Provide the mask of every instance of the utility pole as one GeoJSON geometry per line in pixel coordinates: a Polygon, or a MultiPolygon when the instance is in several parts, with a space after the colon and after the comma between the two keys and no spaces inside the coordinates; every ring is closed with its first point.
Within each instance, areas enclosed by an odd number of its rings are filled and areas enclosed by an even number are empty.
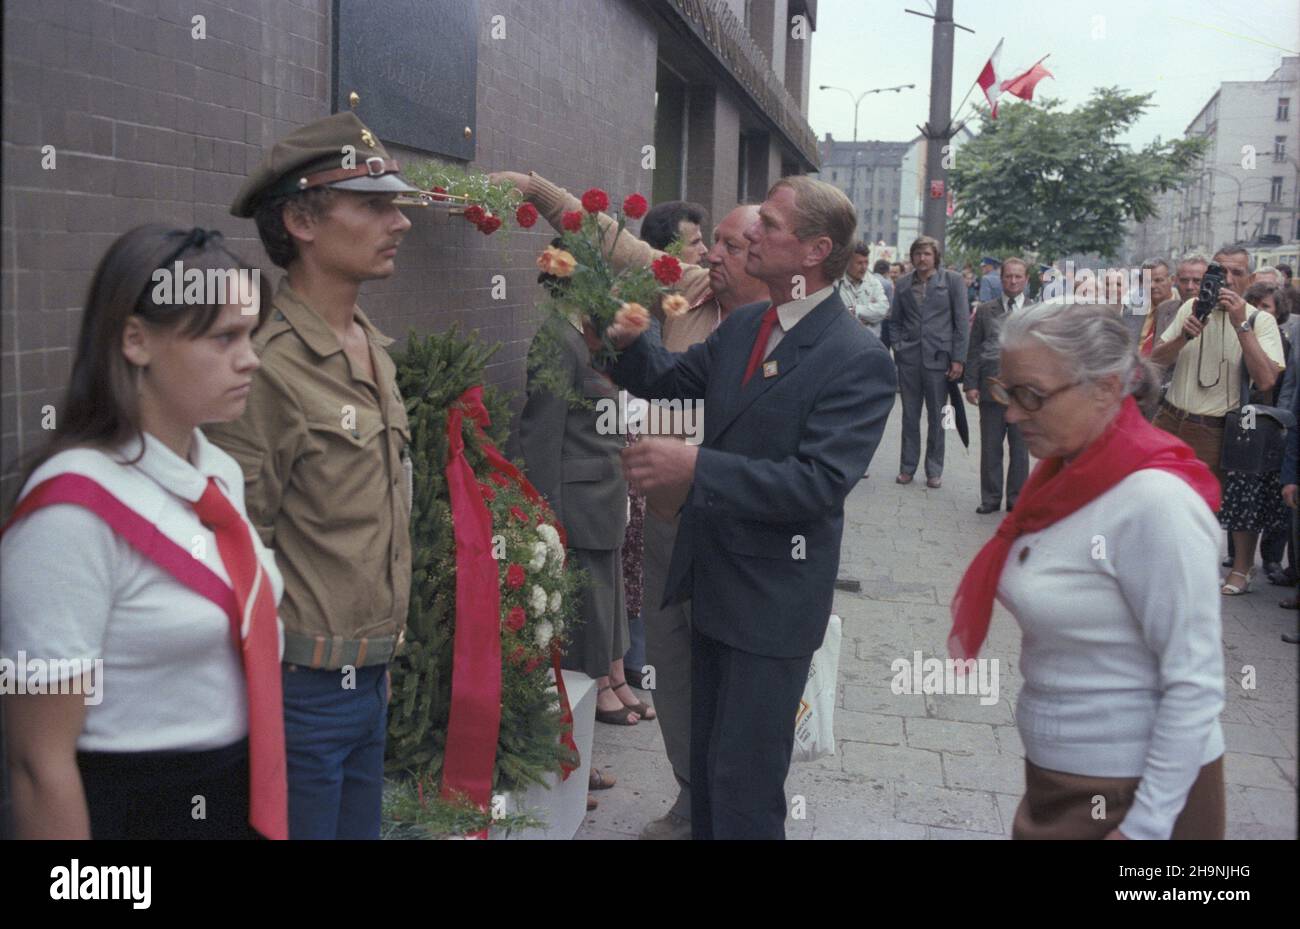
{"type": "Polygon", "coordinates": [[[929,121],[920,131],[927,140],[926,175],[922,232],[936,239],[943,247],[946,237],[948,186],[947,169],[944,165],[945,154],[943,150],[953,136],[951,108],[955,28],[960,28],[973,33],[969,28],[955,24],[953,17],[953,0],[935,0],[935,13],[931,15],[912,10],[906,12],[934,20],[932,50],[931,91],[929,121]]]}

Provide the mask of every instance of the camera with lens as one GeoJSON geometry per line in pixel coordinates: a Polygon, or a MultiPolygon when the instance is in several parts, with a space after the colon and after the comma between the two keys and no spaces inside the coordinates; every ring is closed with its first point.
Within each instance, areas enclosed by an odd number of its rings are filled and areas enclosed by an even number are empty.
{"type": "Polygon", "coordinates": [[[1193,312],[1198,321],[1203,323],[1218,302],[1220,292],[1226,281],[1226,275],[1222,266],[1217,263],[1210,263],[1207,268],[1194,304],[1193,312]]]}

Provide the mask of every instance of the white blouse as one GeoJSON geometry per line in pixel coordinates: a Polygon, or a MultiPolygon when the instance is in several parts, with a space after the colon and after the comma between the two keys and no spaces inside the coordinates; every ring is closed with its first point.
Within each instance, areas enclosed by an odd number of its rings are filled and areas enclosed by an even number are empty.
{"type": "MultiPolygon", "coordinates": [[[[37,509],[10,527],[0,542],[0,617],[0,656],[16,662],[20,650],[27,659],[103,659],[96,703],[88,702],[78,750],[117,752],[216,749],[247,735],[246,693],[241,662],[232,642],[229,617],[216,603],[190,590],[130,546],[93,512],[75,504],[56,504],[37,509]]],[[[72,449],[54,456],[34,471],[23,493],[55,474],[71,471],[93,478],[229,584],[213,533],[201,524],[192,506],[204,492],[209,477],[215,477],[245,519],[243,475],[237,462],[195,430],[190,464],[146,432],[141,460],[124,465],[141,450],[135,439],[114,455],[93,449],[72,449]]],[[[284,587],[272,553],[250,532],[278,603],[284,587]]]]}
{"type": "Polygon", "coordinates": [[[1142,778],[1133,805],[1120,827],[1128,838],[1168,838],[1201,767],[1224,754],[1224,739],[1218,717],[1224,704],[1225,684],[1218,581],[1219,525],[1208,505],[1183,480],[1167,472],[1149,469],[1136,472],[1086,506],[1040,532],[1023,535],[1015,541],[1000,580],[997,597],[1019,622],[1023,633],[1020,667],[1024,681],[1015,714],[1028,759],[1042,768],[1085,776],[1142,778]]]}

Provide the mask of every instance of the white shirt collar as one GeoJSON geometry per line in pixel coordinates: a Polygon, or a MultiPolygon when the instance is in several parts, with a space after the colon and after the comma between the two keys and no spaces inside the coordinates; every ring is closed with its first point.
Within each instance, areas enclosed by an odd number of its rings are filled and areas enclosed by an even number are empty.
{"type": "MultiPolygon", "coordinates": [[[[160,440],[147,432],[142,433],[145,453],[133,464],[137,469],[174,495],[193,503],[199,500],[206,489],[210,477],[220,478],[215,448],[197,428],[193,434],[193,444],[191,455],[195,463],[184,460],[160,440]]],[[[118,451],[124,461],[132,461],[140,451],[140,441],[130,440],[118,451]]]]}
{"type": "Polygon", "coordinates": [[[1015,297],[1009,297],[1004,294],[1000,298],[1003,302],[1005,307],[1008,301],[1011,304],[1009,308],[1011,310],[1015,310],[1021,308],[1024,302],[1024,293],[1023,291],[1015,297]]]}
{"type": "Polygon", "coordinates": [[[834,285],[829,285],[800,299],[789,302],[778,307],[777,314],[783,332],[787,333],[812,310],[831,295],[834,289],[834,285]]]}

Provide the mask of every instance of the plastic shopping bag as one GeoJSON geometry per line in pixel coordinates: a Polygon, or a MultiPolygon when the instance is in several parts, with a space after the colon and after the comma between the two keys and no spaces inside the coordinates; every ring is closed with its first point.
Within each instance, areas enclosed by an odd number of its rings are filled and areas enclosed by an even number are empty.
{"type": "Polygon", "coordinates": [[[838,663],[842,636],[841,621],[839,615],[831,614],[821,647],[813,655],[805,690],[797,712],[792,761],[811,761],[823,756],[836,754],[833,730],[833,714],[837,692],[838,663]]]}

